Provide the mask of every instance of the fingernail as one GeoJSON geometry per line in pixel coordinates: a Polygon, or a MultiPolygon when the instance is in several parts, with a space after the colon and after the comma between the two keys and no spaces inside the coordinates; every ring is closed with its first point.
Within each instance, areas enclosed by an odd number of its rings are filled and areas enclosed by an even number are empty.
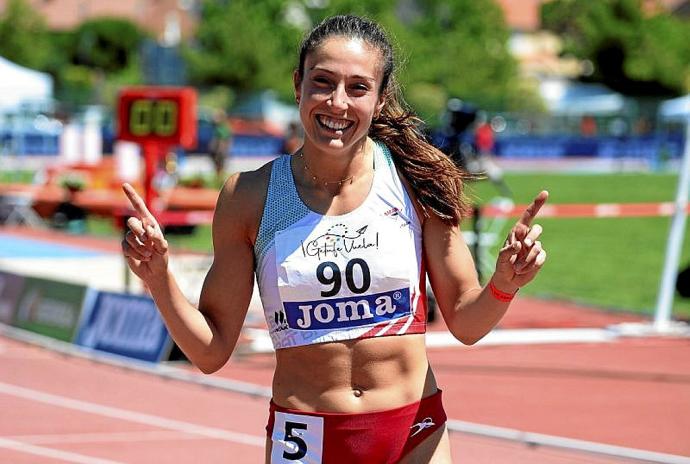
{"type": "Polygon", "coordinates": [[[525,245],[530,246],[532,245],[532,240],[528,238],[527,237],[524,241],[525,245]]]}

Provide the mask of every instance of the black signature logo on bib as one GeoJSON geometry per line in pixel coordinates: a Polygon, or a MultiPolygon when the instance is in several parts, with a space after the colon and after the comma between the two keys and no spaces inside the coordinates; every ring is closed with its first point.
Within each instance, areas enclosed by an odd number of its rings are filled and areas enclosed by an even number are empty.
{"type": "Polygon", "coordinates": [[[356,230],[351,231],[347,225],[340,223],[332,226],[323,234],[311,240],[305,242],[301,241],[302,252],[304,257],[315,257],[320,260],[327,258],[336,258],[340,256],[347,256],[354,251],[372,248],[379,249],[379,233],[374,231],[368,231],[369,226],[365,225],[356,230]]]}

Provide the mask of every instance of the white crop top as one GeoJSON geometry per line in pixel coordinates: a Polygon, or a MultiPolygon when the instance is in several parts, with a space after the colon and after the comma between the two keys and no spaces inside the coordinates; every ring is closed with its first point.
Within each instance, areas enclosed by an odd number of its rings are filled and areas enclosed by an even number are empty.
{"type": "Polygon", "coordinates": [[[422,261],[421,225],[412,202],[401,182],[387,147],[377,141],[374,150],[374,181],[369,193],[362,204],[346,215],[328,216],[311,211],[302,201],[296,189],[290,163],[291,155],[283,155],[274,161],[264,209],[254,251],[257,265],[256,275],[269,332],[275,349],[318,343],[426,332],[425,272],[422,261]]]}

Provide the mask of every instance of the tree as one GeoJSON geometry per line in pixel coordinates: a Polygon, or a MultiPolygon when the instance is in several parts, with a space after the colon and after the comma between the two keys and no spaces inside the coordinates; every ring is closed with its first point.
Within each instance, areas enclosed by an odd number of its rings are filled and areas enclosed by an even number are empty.
{"type": "Polygon", "coordinates": [[[195,83],[203,85],[227,85],[240,92],[269,88],[276,90],[287,101],[293,96],[291,74],[297,64],[298,46],[304,33],[324,18],[336,14],[354,13],[368,17],[380,23],[390,32],[399,48],[399,60],[403,63],[399,75],[409,102],[424,118],[433,122],[451,96],[473,101],[485,109],[515,109],[525,105],[517,81],[517,65],[507,49],[509,34],[500,8],[491,0],[296,0],[289,2],[270,0],[255,2],[251,0],[207,0],[203,2],[202,18],[194,43],[186,52],[191,75],[195,83]]]}
{"type": "Polygon", "coordinates": [[[509,33],[501,10],[493,0],[426,0],[417,2],[419,10],[418,16],[408,22],[402,32],[401,41],[409,56],[408,64],[403,75],[408,86],[431,85],[444,89],[449,96],[472,101],[484,109],[502,110],[521,105],[514,98],[516,87],[517,65],[507,48],[509,33]]]}
{"type": "Polygon", "coordinates": [[[249,92],[268,88],[276,90],[283,98],[289,98],[292,94],[291,75],[295,65],[296,48],[301,36],[301,30],[287,21],[285,17],[285,2],[278,0],[266,0],[259,2],[251,0],[205,0],[202,5],[202,18],[195,39],[195,43],[187,47],[184,54],[188,62],[190,75],[194,83],[205,86],[222,85],[228,86],[240,92],[249,92]]]}
{"type": "Polygon", "coordinates": [[[102,71],[106,73],[119,72],[129,67],[136,56],[140,45],[145,36],[138,26],[126,19],[114,18],[99,18],[83,22],[73,33],[73,42],[71,52],[72,64],[84,66],[102,71]]]}
{"type": "Polygon", "coordinates": [[[602,0],[594,2],[587,0],[556,0],[542,5],[541,13],[543,26],[563,36],[565,52],[590,61],[593,65],[593,72],[589,79],[599,81],[624,94],[642,96],[663,96],[680,94],[688,91],[690,74],[690,23],[664,13],[649,15],[643,12],[640,0],[602,0]]]}
{"type": "Polygon", "coordinates": [[[32,9],[26,0],[10,0],[3,15],[0,19],[0,55],[13,62],[34,69],[45,70],[51,58],[53,51],[49,40],[47,27],[42,17],[32,9]]]}

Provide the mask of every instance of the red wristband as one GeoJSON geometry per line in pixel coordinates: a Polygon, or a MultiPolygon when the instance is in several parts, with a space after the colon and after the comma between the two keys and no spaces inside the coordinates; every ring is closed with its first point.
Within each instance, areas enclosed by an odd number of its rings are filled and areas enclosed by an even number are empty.
{"type": "Polygon", "coordinates": [[[500,290],[494,285],[492,281],[489,281],[488,287],[493,297],[498,300],[502,302],[511,302],[517,292],[513,293],[507,293],[500,290]]]}

